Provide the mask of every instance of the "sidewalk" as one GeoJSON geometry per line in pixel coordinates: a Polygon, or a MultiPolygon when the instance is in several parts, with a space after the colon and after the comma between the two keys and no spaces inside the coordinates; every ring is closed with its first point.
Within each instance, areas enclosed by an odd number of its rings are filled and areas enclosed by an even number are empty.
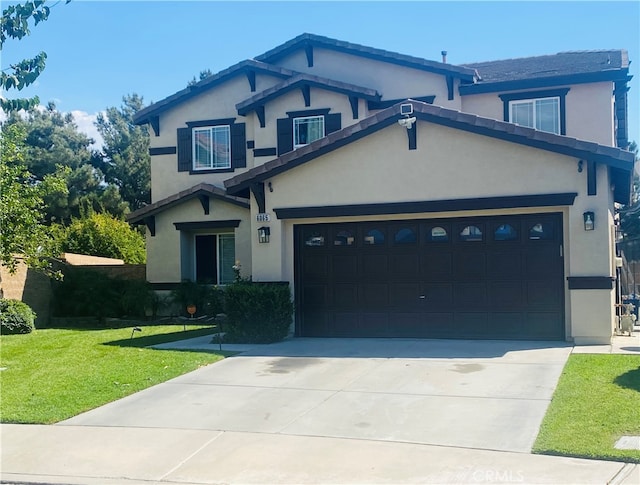
{"type": "Polygon", "coordinates": [[[378,441],[236,432],[220,432],[205,430],[191,430],[95,427],[2,425],[2,483],[21,483],[90,485],[143,484],[295,484],[502,483],[547,484],[640,484],[639,466],[622,463],[505,452],[378,441]]]}

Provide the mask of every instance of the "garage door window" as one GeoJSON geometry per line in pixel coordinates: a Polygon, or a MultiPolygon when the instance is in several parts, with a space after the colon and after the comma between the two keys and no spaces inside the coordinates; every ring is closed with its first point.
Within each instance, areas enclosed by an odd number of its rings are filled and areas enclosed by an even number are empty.
{"type": "Polygon", "coordinates": [[[432,228],[429,232],[428,240],[432,242],[448,242],[449,236],[447,230],[442,227],[438,226],[432,228]]]}
{"type": "Polygon", "coordinates": [[[460,233],[460,240],[467,242],[475,242],[483,240],[483,234],[480,228],[474,225],[469,225],[464,228],[460,233]]]}
{"type": "Polygon", "coordinates": [[[325,245],[325,237],[323,233],[319,231],[315,230],[310,230],[312,231],[306,230],[304,236],[305,245],[311,247],[321,247],[325,245]]]}
{"type": "Polygon", "coordinates": [[[379,245],[384,244],[385,240],[385,235],[381,230],[377,229],[372,229],[365,233],[364,240],[364,245],[379,245]]]}
{"type": "Polygon", "coordinates": [[[494,235],[494,241],[512,241],[518,239],[518,234],[515,228],[509,224],[502,224],[495,230],[494,235]]]}
{"type": "Polygon", "coordinates": [[[395,234],[394,239],[395,244],[413,244],[417,242],[417,238],[415,229],[410,228],[403,228],[398,230],[395,234]]]}
{"type": "Polygon", "coordinates": [[[355,244],[355,237],[353,233],[348,230],[341,230],[336,233],[334,239],[334,243],[333,241],[334,246],[351,246],[355,244]]]}
{"type": "Polygon", "coordinates": [[[529,233],[529,240],[550,240],[554,239],[554,229],[552,223],[544,223],[540,222],[535,224],[530,228],[529,233]]]}

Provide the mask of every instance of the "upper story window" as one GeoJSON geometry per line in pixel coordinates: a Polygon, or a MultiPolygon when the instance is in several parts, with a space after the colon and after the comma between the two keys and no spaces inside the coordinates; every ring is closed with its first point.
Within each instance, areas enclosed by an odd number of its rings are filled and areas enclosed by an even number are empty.
{"type": "Polygon", "coordinates": [[[552,97],[550,98],[535,99],[510,102],[510,122],[539,130],[556,134],[560,134],[560,102],[559,97],[552,97]]]}
{"type": "Polygon", "coordinates": [[[503,103],[504,120],[512,123],[546,132],[562,135],[566,135],[566,95],[569,91],[568,87],[559,89],[503,94],[499,96],[503,103]]]}
{"type": "Polygon", "coordinates": [[[321,138],[325,136],[325,128],[324,115],[312,116],[296,118],[293,119],[293,141],[294,149],[301,147],[321,138]]]}
{"type": "Polygon", "coordinates": [[[214,126],[198,127],[193,128],[193,170],[226,169],[231,168],[231,137],[229,125],[214,126]]]}

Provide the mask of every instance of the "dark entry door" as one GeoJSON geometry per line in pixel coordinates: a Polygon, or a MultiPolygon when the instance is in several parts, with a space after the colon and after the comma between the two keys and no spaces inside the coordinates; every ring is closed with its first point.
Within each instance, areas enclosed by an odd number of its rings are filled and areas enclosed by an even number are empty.
{"type": "Polygon", "coordinates": [[[196,261],[196,280],[198,283],[217,284],[217,260],[216,235],[195,235],[196,261]]]}
{"type": "Polygon", "coordinates": [[[535,339],[564,339],[564,318],[562,242],[562,219],[560,213],[513,216],[304,225],[296,226],[296,295],[298,307],[297,324],[298,335],[309,336],[535,339]]]}

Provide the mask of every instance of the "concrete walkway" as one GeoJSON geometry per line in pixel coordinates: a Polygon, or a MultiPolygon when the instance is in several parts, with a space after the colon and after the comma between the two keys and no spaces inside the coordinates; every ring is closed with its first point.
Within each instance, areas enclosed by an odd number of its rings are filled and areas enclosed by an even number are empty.
{"type": "MultiPolygon", "coordinates": [[[[572,351],[584,351],[561,343],[485,341],[346,339],[295,339],[275,345],[238,347],[223,345],[223,350],[238,350],[242,353],[53,426],[2,425],[1,479],[6,483],[114,484],[315,483],[580,483],[640,483],[640,471],[637,465],[529,454],[531,447],[566,359],[572,351]]],[[[172,348],[188,349],[218,347],[208,337],[171,344],[172,348]]],[[[635,335],[604,351],[637,352],[640,343],[635,335]]]]}

